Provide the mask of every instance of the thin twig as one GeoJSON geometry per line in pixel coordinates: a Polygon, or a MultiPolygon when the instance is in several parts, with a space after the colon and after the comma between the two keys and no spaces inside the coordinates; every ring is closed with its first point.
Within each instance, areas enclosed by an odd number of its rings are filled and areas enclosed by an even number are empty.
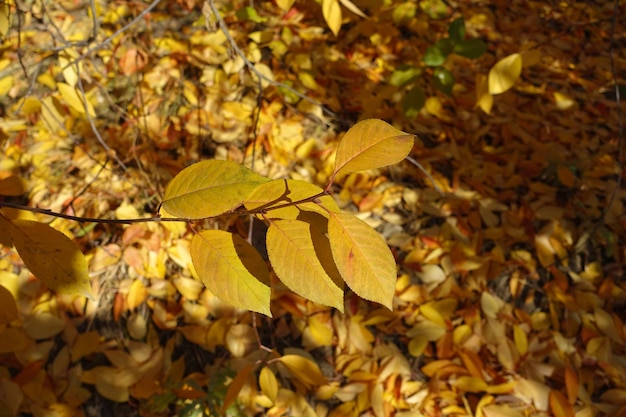
{"type": "Polygon", "coordinates": [[[276,81],[266,76],[257,70],[253,63],[249,61],[244,52],[239,47],[230,34],[226,24],[214,3],[214,0],[206,0],[212,12],[215,17],[220,28],[224,34],[233,50],[238,56],[240,56],[249,71],[255,75],[258,79],[266,82],[271,85],[283,88],[304,100],[312,104],[321,108],[323,112],[331,117],[335,118],[339,117],[335,113],[328,109],[321,103],[299,92],[286,84],[276,81]]]}
{"type": "Polygon", "coordinates": [[[439,194],[443,195],[443,191],[441,189],[436,183],[433,177],[425,169],[418,161],[407,155],[406,160],[407,160],[414,165],[419,168],[430,181],[432,183],[433,187],[439,194]]]}
{"type": "Polygon", "coordinates": [[[143,18],[155,8],[163,0],[156,0],[141,12],[130,22],[118,30],[110,36],[89,49],[67,65],[67,67],[76,64],[90,55],[94,52],[99,50],[103,48],[110,43],[117,37],[134,25],[143,18]]]}

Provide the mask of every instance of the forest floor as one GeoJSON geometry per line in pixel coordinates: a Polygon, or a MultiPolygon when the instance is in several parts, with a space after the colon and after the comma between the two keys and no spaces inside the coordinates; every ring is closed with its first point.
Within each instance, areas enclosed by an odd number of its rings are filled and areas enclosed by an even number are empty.
{"type": "MultiPolygon", "coordinates": [[[[20,217],[47,222],[76,241],[87,256],[96,300],[53,293],[27,271],[13,248],[0,248],[0,315],[0,415],[67,416],[125,415],[408,416],[626,416],[626,192],[623,186],[624,104],[615,99],[626,92],[626,10],[618,2],[490,1],[353,2],[370,18],[362,18],[343,9],[344,23],[336,37],[328,29],[319,3],[300,0],[285,13],[278,2],[216,2],[229,34],[256,71],[277,82],[258,83],[215,20],[208,3],[186,0],[149,3],[64,1],[0,3],[0,179],[17,174],[29,182],[29,195],[11,201],[76,216],[115,219],[154,216],[169,180],[192,162],[213,158],[234,160],[272,178],[294,178],[325,185],[333,168],[333,152],[342,133],[359,120],[377,117],[419,137],[411,156],[424,170],[407,161],[389,168],[350,174],[332,192],[341,208],[357,214],[386,238],[399,264],[393,311],[346,293],[344,313],[312,303],[278,285],[272,289],[272,318],[232,308],[207,291],[191,270],[189,244],[193,231],[186,224],[140,223],[127,226],[77,222],[24,211],[20,217]],[[464,16],[468,38],[481,38],[489,49],[477,60],[450,54],[443,66],[456,78],[451,96],[432,86],[432,69],[421,64],[425,50],[447,34],[449,22],[464,16]],[[488,74],[499,59],[519,52],[524,67],[509,91],[492,96],[483,93],[488,74]],[[311,359],[316,369],[289,369],[275,360],[285,354],[311,359]],[[412,113],[402,103],[414,84],[425,92],[424,106],[412,113]],[[7,321],[9,305],[17,305],[18,317],[7,321]],[[406,83],[390,80],[409,73],[406,83]],[[320,370],[325,381],[309,376],[320,370]]],[[[247,234],[249,219],[230,216],[210,225],[247,234]]]]}

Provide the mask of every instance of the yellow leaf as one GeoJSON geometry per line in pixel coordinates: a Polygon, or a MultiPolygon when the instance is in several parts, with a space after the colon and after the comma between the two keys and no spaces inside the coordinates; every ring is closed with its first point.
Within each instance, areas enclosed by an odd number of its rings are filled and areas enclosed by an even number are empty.
{"type": "Polygon", "coordinates": [[[77,89],[65,83],[57,83],[57,87],[62,97],[69,106],[77,112],[81,114],[86,114],[85,107],[87,105],[87,111],[91,117],[95,117],[95,111],[92,104],[85,98],[85,102],[77,90],[77,89]]]}
{"type": "Polygon", "coordinates": [[[308,325],[305,331],[305,333],[307,329],[310,333],[317,346],[331,346],[333,341],[333,331],[319,319],[318,315],[313,315],[308,318],[308,325]]]}
{"type": "Polygon", "coordinates": [[[476,79],[476,106],[483,110],[486,114],[490,114],[491,110],[493,106],[493,95],[489,93],[488,82],[488,77],[483,74],[477,74],[476,79]]]}
{"type": "Polygon", "coordinates": [[[223,402],[221,409],[221,414],[223,414],[230,405],[236,400],[239,393],[247,381],[250,375],[254,369],[256,365],[254,364],[250,364],[245,367],[238,372],[236,376],[230,384],[224,397],[223,402]]]}
{"type": "Polygon", "coordinates": [[[72,362],[75,362],[79,360],[83,357],[97,351],[99,347],[100,343],[100,334],[96,331],[90,331],[85,333],[80,333],[76,339],[70,353],[72,362]]]}
{"type": "Polygon", "coordinates": [[[162,207],[171,215],[191,219],[199,219],[217,216],[235,208],[257,187],[270,179],[260,175],[245,167],[230,161],[214,160],[206,160],[187,167],[174,178],[167,187],[162,207]]]}
{"type": "Polygon", "coordinates": [[[380,303],[391,310],[397,274],[395,260],[383,237],[364,222],[353,215],[332,213],[328,225],[328,233],[333,257],[340,273],[344,280],[353,291],[362,298],[380,303]]]}
{"type": "Polygon", "coordinates": [[[27,182],[20,177],[14,176],[10,176],[1,180],[0,181],[0,195],[9,196],[18,196],[22,195],[26,193],[28,187],[27,182]]]}
{"type": "Polygon", "coordinates": [[[481,308],[486,316],[496,320],[500,311],[505,305],[504,301],[488,292],[483,292],[481,295],[481,301],[480,299],[481,308]]]}
{"type": "Polygon", "coordinates": [[[322,0],[322,9],[324,18],[329,28],[336,37],[341,27],[342,19],[342,14],[340,6],[338,0],[322,0]]]}
{"type": "Polygon", "coordinates": [[[461,376],[452,384],[461,391],[466,392],[470,392],[477,393],[481,392],[486,391],[487,387],[487,383],[483,379],[475,377],[465,376],[461,376]]]}
{"type": "Polygon", "coordinates": [[[17,306],[12,294],[8,289],[1,285],[0,286],[0,325],[6,325],[10,323],[18,318],[18,313],[17,306]]]}
{"type": "Polygon", "coordinates": [[[295,0],[276,0],[276,4],[280,7],[282,11],[286,12],[289,11],[295,2],[295,0]]]}
{"type": "Polygon", "coordinates": [[[0,244],[7,247],[11,247],[13,245],[11,236],[10,232],[11,226],[10,222],[4,215],[4,211],[0,208],[0,244]]]}
{"type": "Polygon", "coordinates": [[[0,5],[0,37],[6,36],[10,27],[11,12],[10,7],[8,2],[2,2],[0,5]]]}
{"type": "Polygon", "coordinates": [[[16,219],[11,222],[11,234],[15,248],[29,270],[50,289],[63,294],[78,295],[93,299],[87,267],[87,261],[77,245],[65,235],[46,224],[33,221],[16,219]]]}
{"type": "Polygon", "coordinates": [[[272,370],[265,366],[261,371],[259,377],[259,385],[263,394],[267,396],[272,402],[275,402],[278,394],[278,383],[276,378],[272,370]]]}
{"type": "Polygon", "coordinates": [[[355,14],[363,18],[367,18],[367,15],[364,13],[355,5],[349,0],[339,0],[340,3],[350,11],[355,14]]]}
{"type": "Polygon", "coordinates": [[[271,221],[266,238],[268,256],[272,266],[278,277],[286,286],[297,294],[318,303],[334,307],[343,312],[343,292],[331,278],[318,258],[316,247],[324,244],[328,245],[328,239],[322,234],[314,230],[309,223],[303,221],[287,219],[271,221]]]}
{"type": "Polygon", "coordinates": [[[523,331],[519,325],[513,325],[513,333],[515,344],[518,350],[521,355],[525,355],[528,350],[528,341],[526,333],[523,331]]]}
{"type": "Polygon", "coordinates": [[[243,204],[248,211],[262,209],[266,212],[266,216],[271,219],[296,219],[302,210],[313,212],[323,215],[324,217],[328,217],[328,210],[335,212],[340,211],[334,199],[329,195],[324,195],[319,198],[319,203],[311,202],[300,203],[296,205],[288,205],[291,203],[304,200],[311,197],[322,194],[325,190],[315,185],[305,181],[286,179],[288,180],[274,180],[261,184],[251,193],[246,197],[243,204]]]}
{"type": "Polygon", "coordinates": [[[494,95],[503,93],[510,89],[515,83],[521,74],[522,66],[522,57],[518,52],[499,60],[491,69],[489,73],[488,86],[489,84],[489,93],[494,95]]]}
{"type": "Polygon", "coordinates": [[[269,272],[265,262],[256,250],[240,237],[224,231],[216,230],[204,230],[193,237],[190,250],[193,264],[201,280],[214,295],[233,306],[258,312],[271,316],[270,305],[270,297],[269,278],[269,272]]]}
{"type": "Polygon", "coordinates": [[[378,168],[398,163],[404,159],[412,150],[414,142],[414,135],[406,133],[381,120],[375,119],[369,119],[357,123],[341,138],[336,152],[335,169],[330,182],[336,177],[352,172],[378,168]]]}
{"type": "Polygon", "coordinates": [[[307,358],[297,355],[284,355],[280,358],[280,362],[284,364],[294,376],[308,386],[317,386],[325,384],[327,381],[316,364],[307,358]]]}

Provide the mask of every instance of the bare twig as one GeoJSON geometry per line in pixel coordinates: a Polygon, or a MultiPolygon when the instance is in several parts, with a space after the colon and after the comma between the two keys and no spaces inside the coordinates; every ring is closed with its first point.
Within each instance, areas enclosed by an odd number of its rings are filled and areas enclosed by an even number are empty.
{"type": "Polygon", "coordinates": [[[257,70],[253,63],[249,61],[245,54],[237,44],[230,34],[230,33],[226,24],[214,3],[214,0],[206,0],[220,28],[224,34],[233,50],[243,61],[248,70],[255,75],[258,79],[268,83],[268,84],[285,89],[300,98],[310,103],[315,106],[319,106],[322,110],[325,113],[331,117],[335,118],[339,117],[335,113],[328,109],[321,103],[299,92],[293,88],[283,83],[274,80],[266,76],[257,70]]]}
{"type": "Polygon", "coordinates": [[[143,18],[155,8],[163,0],[155,0],[145,9],[141,12],[130,22],[118,30],[110,36],[97,44],[93,46],[74,60],[67,65],[68,66],[77,64],[80,61],[84,59],[93,53],[103,48],[113,41],[117,37],[134,25],[143,18]]]}

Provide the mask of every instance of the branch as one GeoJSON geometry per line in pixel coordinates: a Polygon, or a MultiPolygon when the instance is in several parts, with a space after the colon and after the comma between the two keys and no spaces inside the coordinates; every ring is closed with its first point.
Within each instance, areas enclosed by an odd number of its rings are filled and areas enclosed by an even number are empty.
{"type": "MultiPolygon", "coordinates": [[[[299,92],[293,88],[283,83],[274,80],[266,76],[257,70],[253,63],[249,61],[244,52],[239,47],[230,34],[226,24],[214,3],[214,0],[206,0],[206,4],[208,4],[220,28],[224,34],[233,50],[243,61],[249,71],[255,75],[260,80],[262,80],[274,86],[283,88],[287,90],[302,99],[312,104],[321,108],[324,113],[335,119],[339,117],[335,113],[328,109],[321,103],[299,92]]],[[[205,16],[208,23],[210,21],[209,16],[205,16]]]]}

